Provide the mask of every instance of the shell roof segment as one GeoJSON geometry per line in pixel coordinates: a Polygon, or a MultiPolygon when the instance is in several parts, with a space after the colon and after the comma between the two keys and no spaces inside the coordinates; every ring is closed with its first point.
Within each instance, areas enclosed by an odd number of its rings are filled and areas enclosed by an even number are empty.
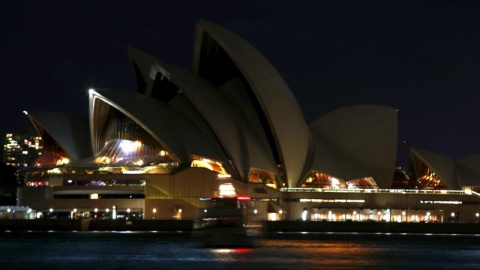
{"type": "Polygon", "coordinates": [[[101,127],[97,126],[97,118],[106,117],[95,111],[95,103],[97,98],[107,103],[133,120],[145,130],[172,154],[176,158],[178,162],[185,163],[190,163],[193,155],[206,156],[220,161],[225,162],[221,155],[213,151],[210,145],[197,130],[195,130],[188,120],[183,118],[161,101],[134,92],[124,91],[101,90],[91,93],[90,100],[90,120],[92,141],[95,143],[98,139],[101,127]]]}
{"type": "Polygon", "coordinates": [[[395,109],[377,105],[357,105],[339,109],[325,115],[312,122],[309,127],[314,135],[316,148],[312,168],[322,172],[331,173],[346,180],[364,177],[373,177],[380,188],[390,188],[395,166],[397,139],[397,113],[395,109]],[[320,149],[319,145],[323,145],[320,149]]]}
{"type": "Polygon", "coordinates": [[[455,161],[449,158],[437,153],[422,149],[415,148],[411,148],[411,152],[413,156],[418,158],[429,167],[436,172],[438,176],[444,183],[448,188],[453,189],[458,189],[460,186],[457,180],[456,173],[456,166],[455,161]]]}
{"type": "MultiPolygon", "coordinates": [[[[264,145],[253,130],[249,122],[241,112],[238,104],[234,103],[227,99],[221,91],[207,80],[203,79],[188,71],[167,63],[163,62],[148,54],[133,48],[129,49],[134,61],[150,65],[150,67],[140,67],[141,70],[149,70],[150,78],[157,77],[154,73],[159,73],[177,87],[179,93],[189,99],[188,103],[193,105],[208,123],[209,127],[213,130],[228,158],[232,163],[239,177],[245,180],[248,178],[248,172],[251,167],[261,168],[275,173],[277,170],[274,159],[268,149],[264,145]],[[140,58],[144,60],[136,61],[140,58]]],[[[163,100],[168,93],[163,93],[163,88],[154,89],[149,94],[163,100]]],[[[177,106],[178,111],[185,108],[177,106]]]]}
{"type": "MultiPolygon", "coordinates": [[[[260,118],[264,120],[266,133],[271,135],[273,141],[271,147],[283,167],[289,186],[295,186],[305,172],[304,167],[308,152],[311,138],[301,110],[286,83],[269,61],[251,45],[243,39],[222,27],[207,21],[201,20],[197,25],[197,38],[195,48],[194,68],[196,73],[203,77],[209,65],[215,65],[230,61],[234,63],[234,67],[229,66],[233,71],[238,70],[257,101],[259,105],[258,113],[260,118]],[[229,56],[215,60],[215,51],[209,51],[209,47],[214,50],[219,51],[217,45],[229,56]]],[[[216,70],[222,70],[221,66],[216,70]]]]}
{"type": "Polygon", "coordinates": [[[62,148],[69,156],[73,160],[79,160],[88,157],[92,155],[91,149],[88,147],[90,144],[90,138],[88,132],[88,120],[76,116],[63,113],[34,111],[36,112],[29,112],[28,116],[40,136],[42,136],[42,130],[46,131],[62,148]]]}

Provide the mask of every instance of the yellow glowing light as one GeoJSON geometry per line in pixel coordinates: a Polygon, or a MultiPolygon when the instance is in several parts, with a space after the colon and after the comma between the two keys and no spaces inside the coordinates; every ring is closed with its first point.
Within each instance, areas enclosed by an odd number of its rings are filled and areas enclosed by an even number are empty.
{"type": "Polygon", "coordinates": [[[98,157],[96,160],[97,163],[106,164],[110,164],[111,160],[109,157],[101,156],[103,157],[98,157]]]}
{"type": "Polygon", "coordinates": [[[137,148],[137,149],[141,147],[142,145],[143,144],[139,141],[135,141],[134,144],[135,148],[137,148]]]}
{"type": "Polygon", "coordinates": [[[194,156],[191,165],[191,167],[195,167],[204,168],[211,170],[224,175],[228,174],[223,165],[221,162],[212,161],[212,160],[200,157],[194,156]]]}
{"type": "Polygon", "coordinates": [[[47,171],[48,174],[60,174],[63,173],[59,170],[61,169],[56,168],[52,169],[47,171]]]}
{"type": "Polygon", "coordinates": [[[219,195],[222,196],[235,196],[236,194],[235,189],[231,183],[224,183],[226,184],[221,184],[219,187],[219,195]]]}
{"type": "Polygon", "coordinates": [[[269,183],[265,184],[266,186],[276,189],[277,188],[275,183],[269,183]]]}
{"type": "Polygon", "coordinates": [[[66,158],[62,158],[58,160],[57,159],[56,164],[57,166],[66,165],[70,163],[70,159],[66,158]]]}
{"type": "Polygon", "coordinates": [[[141,160],[136,160],[138,161],[133,162],[134,165],[141,166],[144,164],[143,160],[139,159],[141,160]]]}
{"type": "Polygon", "coordinates": [[[90,195],[90,199],[99,199],[99,194],[95,193],[91,194],[90,195]]]}

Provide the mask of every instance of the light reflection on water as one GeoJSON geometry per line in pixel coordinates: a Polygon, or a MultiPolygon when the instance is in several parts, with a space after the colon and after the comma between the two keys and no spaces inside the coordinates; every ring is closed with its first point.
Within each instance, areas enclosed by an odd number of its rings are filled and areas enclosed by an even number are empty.
{"type": "Polygon", "coordinates": [[[393,234],[389,235],[365,234],[283,234],[272,239],[258,240],[258,248],[218,249],[202,248],[186,234],[168,234],[159,232],[129,233],[82,232],[70,233],[55,232],[43,233],[38,232],[22,233],[0,233],[0,259],[2,263],[1,269],[24,269],[28,268],[53,269],[83,269],[87,266],[96,269],[189,269],[251,269],[255,268],[268,269],[403,269],[480,269],[480,237],[472,236],[393,234]]]}

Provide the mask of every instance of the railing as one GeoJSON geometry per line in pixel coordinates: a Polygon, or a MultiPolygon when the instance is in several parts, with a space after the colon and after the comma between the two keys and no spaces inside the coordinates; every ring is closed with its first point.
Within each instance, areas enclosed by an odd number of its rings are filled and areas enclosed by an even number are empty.
{"type": "Polygon", "coordinates": [[[429,190],[407,189],[334,189],[312,188],[281,188],[280,191],[283,192],[314,192],[321,193],[319,192],[326,193],[386,193],[409,194],[442,194],[469,195],[473,194],[480,197],[480,193],[472,191],[454,190],[429,190]]]}

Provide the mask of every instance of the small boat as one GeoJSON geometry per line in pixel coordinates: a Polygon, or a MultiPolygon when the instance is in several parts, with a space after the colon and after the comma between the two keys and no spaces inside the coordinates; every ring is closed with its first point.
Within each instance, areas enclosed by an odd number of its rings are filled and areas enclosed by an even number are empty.
{"type": "Polygon", "coordinates": [[[226,248],[251,247],[255,247],[255,239],[261,236],[262,226],[259,224],[255,224],[252,215],[251,199],[247,196],[233,196],[229,197],[219,196],[210,197],[210,206],[206,208],[200,219],[195,223],[194,232],[194,236],[198,238],[205,247],[226,248]]]}

